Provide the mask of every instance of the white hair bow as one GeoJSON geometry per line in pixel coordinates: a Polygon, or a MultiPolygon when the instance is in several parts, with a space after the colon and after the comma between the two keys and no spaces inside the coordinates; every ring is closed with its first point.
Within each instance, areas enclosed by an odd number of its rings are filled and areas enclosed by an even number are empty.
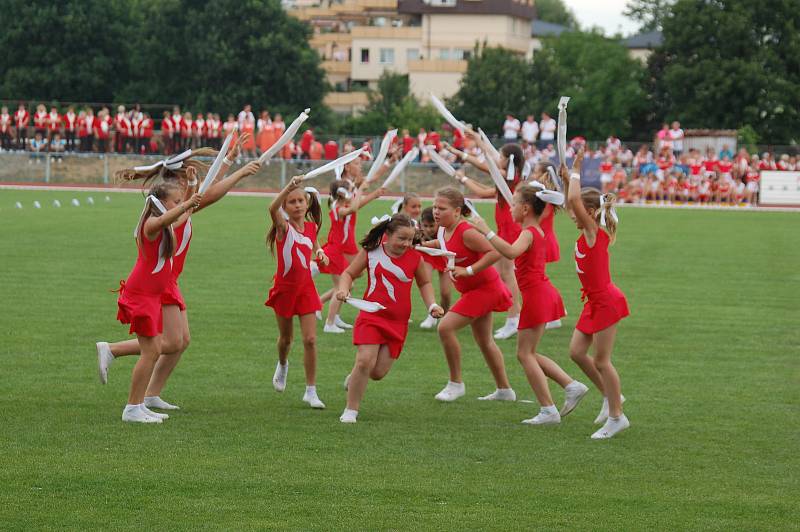
{"type": "Polygon", "coordinates": [[[514,164],[514,156],[512,153],[509,157],[508,161],[506,179],[508,181],[514,181],[515,177],[516,177],[515,172],[516,170],[514,164]]]}
{"type": "MultiPolygon", "coordinates": [[[[606,209],[604,208],[605,204],[612,202],[608,198],[608,194],[604,194],[600,196],[600,206],[601,214],[600,223],[601,227],[606,227],[606,209]]],[[[620,223],[615,209],[612,204],[608,210],[609,214],[615,223],[620,223]]]]}
{"type": "Polygon", "coordinates": [[[169,170],[178,170],[183,166],[183,162],[192,155],[192,150],[190,149],[178,155],[161,160],[151,165],[134,167],[134,171],[139,172],[143,172],[156,169],[162,166],[169,170]]]}
{"type": "Polygon", "coordinates": [[[350,192],[350,191],[343,187],[338,187],[336,192],[337,196],[341,196],[345,199],[350,199],[352,196],[350,192]]]}
{"type": "Polygon", "coordinates": [[[140,216],[139,221],[133,233],[134,238],[138,238],[145,217],[150,207],[151,202],[156,207],[162,215],[166,212],[166,209],[162,202],[156,197],[153,195],[148,195],[145,200],[145,204],[142,212],[140,216]]]}
{"type": "Polygon", "coordinates": [[[523,180],[527,180],[532,172],[532,167],[529,161],[525,161],[522,171],[522,178],[523,180]]]}
{"type": "Polygon", "coordinates": [[[474,204],[470,199],[466,198],[465,197],[464,201],[470,212],[471,216],[472,216],[477,219],[481,219],[481,217],[478,212],[474,204]]]}
{"type": "Polygon", "coordinates": [[[376,216],[372,217],[371,222],[373,226],[382,223],[391,219],[391,216],[387,214],[382,215],[380,218],[376,216]]]}
{"type": "Polygon", "coordinates": [[[344,167],[340,165],[341,166],[337,166],[334,168],[335,174],[335,176],[337,180],[341,179],[343,172],[344,167]]]}
{"type": "Polygon", "coordinates": [[[318,203],[320,198],[320,193],[315,187],[307,186],[308,187],[304,187],[304,191],[309,194],[314,195],[317,199],[318,203]]]}
{"type": "Polygon", "coordinates": [[[564,204],[565,198],[563,193],[558,191],[548,190],[545,185],[534,179],[530,184],[533,186],[542,189],[536,192],[536,196],[544,202],[553,204],[561,207],[564,204]]]}
{"type": "Polygon", "coordinates": [[[394,213],[399,213],[404,201],[404,198],[400,198],[392,204],[391,208],[391,212],[394,213]]]}

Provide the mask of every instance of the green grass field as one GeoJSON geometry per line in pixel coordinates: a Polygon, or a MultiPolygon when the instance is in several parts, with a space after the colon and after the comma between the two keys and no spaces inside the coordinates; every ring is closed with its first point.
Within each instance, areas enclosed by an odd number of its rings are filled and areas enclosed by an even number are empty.
{"type": "MultiPolygon", "coordinates": [[[[189,308],[193,342],[162,396],[184,407],[161,426],[133,426],[120,422],[134,358],[117,360],[105,387],[98,383],[94,341],[124,339],[128,329],[116,322],[116,294],[109,293],[130,270],[137,252],[131,233],[143,203],[137,194],[110,194],[112,201],[86,206],[87,192],[0,191],[0,336],[0,530],[112,529],[175,530],[249,529],[491,530],[798,529],[800,413],[799,345],[800,245],[797,213],[622,209],[618,241],[612,249],[613,278],[626,294],[633,314],[620,325],[614,359],[620,373],[632,427],[612,441],[590,441],[601,397],[595,390],[559,427],[539,428],[519,424],[537,409],[532,403],[488,404],[474,399],[494,389],[492,379],[467,331],[462,335],[467,398],[445,405],[432,398],[447,381],[446,364],[435,332],[417,329],[425,311],[418,296],[405,352],[385,381],[369,384],[357,425],[343,426],[337,421],[346,399],[340,383],[352,365],[354,350],[347,335],[320,335],[318,391],[329,409],[314,412],[303,404],[302,346],[294,346],[287,392],[275,394],[270,382],[276,359],[274,316],[264,303],[275,264],[264,247],[266,199],[233,197],[194,217],[194,239],[181,283],[189,308]],[[82,199],[81,209],[68,206],[71,197],[82,199]],[[65,205],[58,210],[50,205],[55,197],[65,205]]],[[[548,332],[539,348],[587,383],[568,356],[568,341],[581,304],[571,251],[577,232],[565,215],[558,218],[563,260],[548,269],[570,312],[562,329],[548,332]]],[[[533,399],[509,341],[501,342],[511,380],[520,398],[533,399]]],[[[359,219],[362,233],[370,217],[389,208],[384,202],[369,206],[359,219]]],[[[355,319],[353,308],[344,309],[346,322],[355,319]]],[[[554,398],[559,405],[564,394],[554,386],[554,398]]]]}

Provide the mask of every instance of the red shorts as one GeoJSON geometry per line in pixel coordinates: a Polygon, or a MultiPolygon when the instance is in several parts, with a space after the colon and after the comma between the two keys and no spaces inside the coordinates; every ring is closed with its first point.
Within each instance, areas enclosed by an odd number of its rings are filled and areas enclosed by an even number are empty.
{"type": "Polygon", "coordinates": [[[296,315],[300,316],[314,313],[322,309],[322,305],[313,283],[309,283],[303,286],[275,284],[271,289],[265,305],[273,308],[276,314],[283,317],[290,318],[296,315]]]}
{"type": "Polygon", "coordinates": [[[485,285],[475,289],[464,292],[456,303],[450,310],[461,315],[473,318],[477,318],[493,312],[503,312],[508,310],[513,305],[513,300],[510,292],[504,283],[498,277],[496,281],[485,285]]]}
{"type": "Polygon", "coordinates": [[[576,325],[576,329],[586,334],[593,334],[603,330],[615,324],[629,315],[629,311],[624,293],[612,283],[609,288],[603,292],[595,293],[589,295],[576,325]]]}
{"type": "Polygon", "coordinates": [[[447,261],[446,257],[438,256],[433,256],[423,253],[421,253],[423,260],[428,263],[436,270],[440,272],[446,272],[447,261]]]}
{"type": "Polygon", "coordinates": [[[558,320],[565,316],[566,314],[562,299],[557,289],[548,281],[524,289],[520,289],[522,297],[522,305],[519,320],[518,329],[532,328],[549,322],[558,320]]]}
{"type": "Polygon", "coordinates": [[[326,266],[319,262],[317,263],[321,273],[332,275],[341,275],[349,265],[341,249],[337,246],[326,244],[322,249],[329,260],[329,264],[326,266]]]}
{"type": "Polygon", "coordinates": [[[161,304],[164,306],[173,305],[177,305],[181,311],[185,311],[186,307],[185,302],[176,280],[171,280],[165,290],[161,295],[161,304]]]}
{"type": "Polygon", "coordinates": [[[161,294],[149,294],[122,289],[118,301],[118,308],[117,319],[124,324],[130,324],[129,334],[135,334],[146,337],[154,337],[160,335],[163,331],[163,322],[161,294]]]}
{"type": "Polygon", "coordinates": [[[380,318],[376,318],[368,313],[360,312],[354,325],[353,334],[353,345],[386,345],[389,349],[391,358],[398,359],[405,342],[408,330],[408,321],[392,321],[380,318]]]}

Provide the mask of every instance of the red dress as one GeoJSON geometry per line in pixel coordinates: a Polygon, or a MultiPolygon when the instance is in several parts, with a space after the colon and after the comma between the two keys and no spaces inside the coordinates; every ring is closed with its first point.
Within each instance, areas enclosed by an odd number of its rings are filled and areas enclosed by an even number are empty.
{"type": "Polygon", "coordinates": [[[548,242],[546,236],[535,227],[529,227],[522,230],[531,232],[533,240],[530,248],[515,259],[515,274],[522,297],[522,306],[519,319],[518,329],[531,328],[541,324],[557,320],[566,315],[562,299],[558,291],[551,283],[545,274],[546,258],[548,250],[548,242]]]}
{"type": "Polygon", "coordinates": [[[127,280],[120,283],[120,294],[118,300],[118,310],[117,319],[124,324],[130,324],[129,333],[147,337],[152,337],[162,334],[163,326],[161,303],[161,296],[170,281],[172,261],[162,258],[159,253],[163,235],[162,230],[154,241],[149,241],[144,234],[144,223],[139,236],[139,245],[137,261],[127,280]]]}
{"type": "Polygon", "coordinates": [[[421,259],[420,252],[410,248],[400,257],[389,257],[382,244],[374,250],[367,252],[368,266],[368,275],[367,286],[363,299],[381,304],[387,308],[374,313],[360,312],[354,325],[353,345],[387,345],[392,358],[399,359],[408,331],[408,322],[411,312],[411,286],[421,259]]]}
{"type": "Polygon", "coordinates": [[[333,275],[341,275],[348,266],[347,260],[344,256],[343,248],[345,237],[345,230],[348,217],[340,218],[338,214],[338,208],[335,201],[331,206],[329,213],[331,225],[328,235],[326,244],[322,248],[329,261],[329,265],[318,264],[320,272],[333,275]]]}
{"type": "Polygon", "coordinates": [[[188,218],[184,223],[174,228],[176,239],[176,249],[172,263],[172,274],[169,282],[161,297],[161,304],[165,306],[168,305],[177,305],[181,311],[186,310],[185,302],[178,285],[178,279],[183,270],[185,262],[192,236],[192,229],[191,218],[188,218]]]}
{"type": "MultiPolygon", "coordinates": [[[[514,221],[510,206],[500,192],[497,190],[497,200],[495,206],[495,220],[497,228],[497,234],[507,242],[512,243],[516,241],[521,231],[521,226],[514,221]]],[[[521,175],[515,175],[514,181],[507,183],[512,193],[513,194],[521,179],[521,175]]]]}
{"type": "Polygon", "coordinates": [[[310,269],[312,251],[317,235],[317,227],[315,223],[305,220],[302,234],[287,221],[287,230],[283,239],[276,242],[279,251],[278,256],[278,267],[273,279],[273,285],[270,291],[265,305],[272,307],[277,315],[288,318],[296,315],[300,316],[313,313],[322,309],[322,305],[313,282],[310,269]]]}
{"type": "Polygon", "coordinates": [[[346,216],[345,219],[342,250],[345,255],[355,255],[358,253],[359,249],[356,242],[356,233],[357,211],[351,214],[346,216]]]}
{"type": "Polygon", "coordinates": [[[540,226],[545,234],[546,244],[546,263],[557,262],[560,260],[560,249],[557,237],[554,230],[555,209],[552,205],[548,204],[545,208],[543,215],[540,220],[540,226]]]}
{"type": "Polygon", "coordinates": [[[622,291],[612,283],[609,270],[609,259],[608,248],[610,241],[608,234],[600,228],[597,233],[595,245],[589,249],[583,233],[576,243],[575,252],[576,269],[582,286],[582,299],[586,302],[575,328],[586,334],[593,334],[609,327],[629,315],[629,311],[626,299],[622,291]]]}
{"type": "Polygon", "coordinates": [[[433,256],[423,253],[421,253],[423,260],[428,263],[436,270],[440,272],[445,272],[446,270],[447,262],[446,257],[438,256],[433,256]]]}
{"type": "MultiPolygon", "coordinates": [[[[465,316],[475,318],[483,316],[491,312],[503,312],[508,310],[513,304],[512,296],[494,267],[490,267],[471,276],[455,278],[454,285],[461,294],[460,300],[449,310],[465,316]]],[[[438,238],[441,248],[456,253],[455,262],[457,266],[466,267],[472,265],[482,258],[483,254],[470,250],[463,241],[463,233],[472,227],[468,222],[463,221],[458,224],[449,240],[445,239],[445,227],[439,227],[438,238]]]]}

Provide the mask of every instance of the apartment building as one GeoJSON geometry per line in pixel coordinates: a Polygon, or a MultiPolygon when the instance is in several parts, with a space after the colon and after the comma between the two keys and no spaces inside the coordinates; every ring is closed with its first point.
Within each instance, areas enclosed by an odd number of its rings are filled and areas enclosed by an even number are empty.
{"type": "Polygon", "coordinates": [[[442,97],[454,95],[476,44],[484,42],[492,46],[502,46],[528,56],[532,53],[531,38],[531,23],[535,16],[534,0],[296,0],[287,2],[287,10],[293,16],[309,22],[315,32],[310,42],[322,58],[328,81],[334,89],[326,98],[326,104],[338,112],[357,112],[367,104],[365,88],[375,88],[382,73],[387,70],[408,75],[412,92],[419,97],[426,97],[430,92],[442,97]]]}

